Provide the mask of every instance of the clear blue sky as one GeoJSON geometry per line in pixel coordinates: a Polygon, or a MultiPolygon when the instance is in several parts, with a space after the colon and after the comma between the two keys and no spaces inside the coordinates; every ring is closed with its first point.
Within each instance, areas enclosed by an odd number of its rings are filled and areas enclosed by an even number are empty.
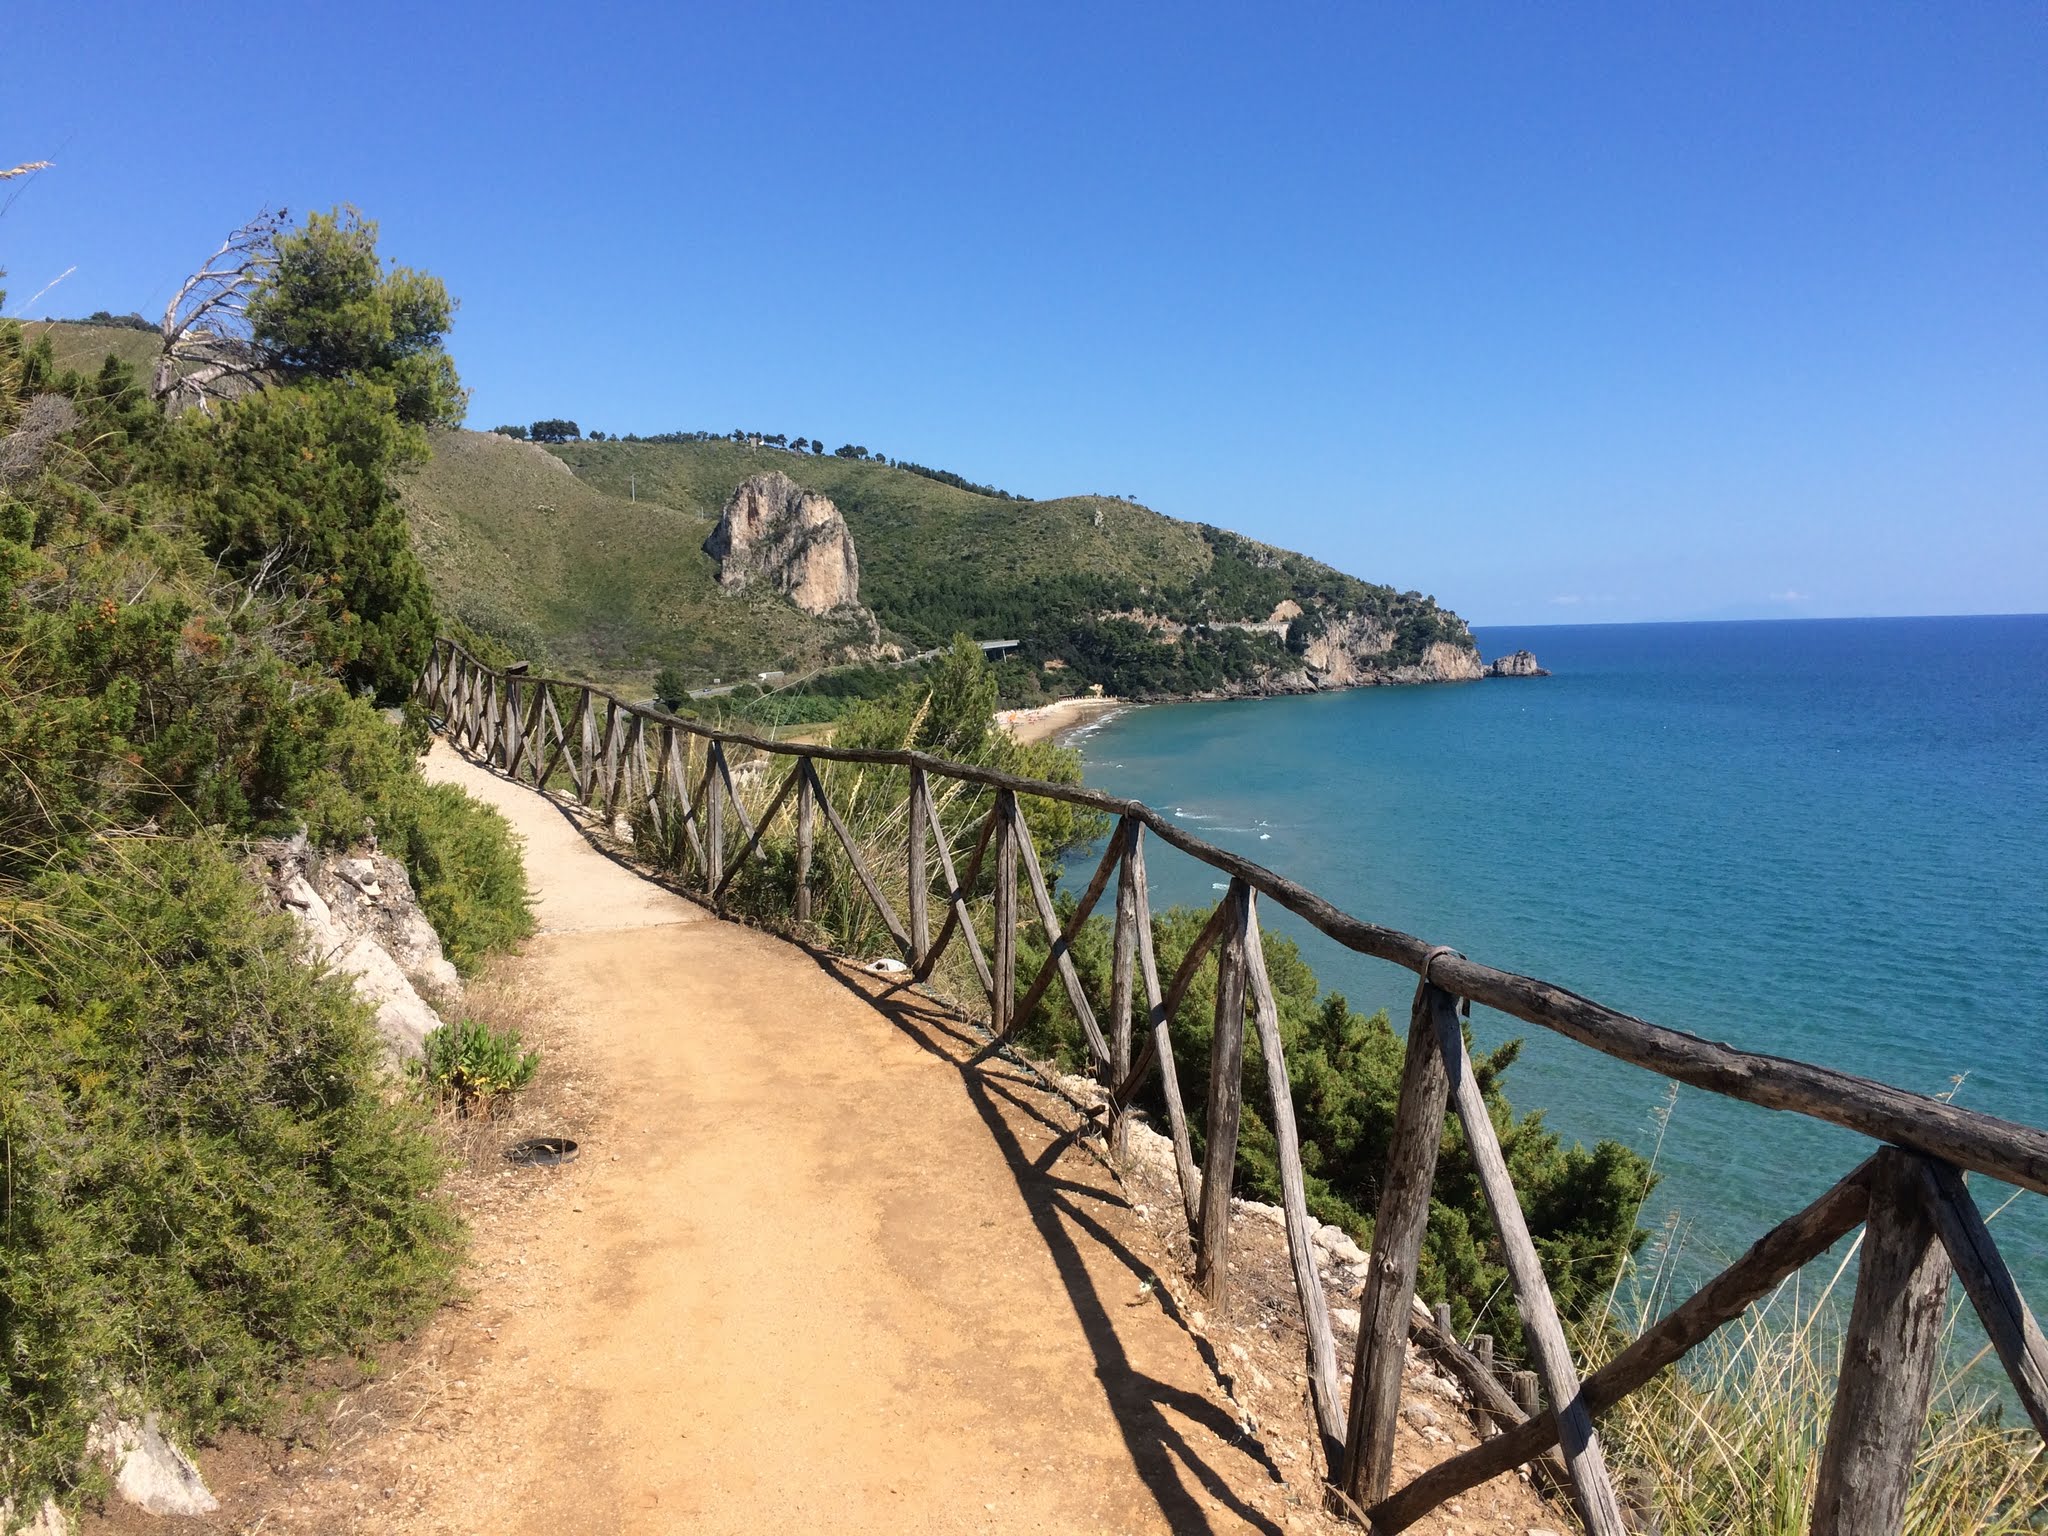
{"type": "Polygon", "coordinates": [[[179,275],[258,207],[355,203],[382,222],[386,253],[442,275],[463,304],[452,343],[480,426],[558,414],[610,432],[742,426],[858,443],[1035,495],[1107,491],[1309,551],[1365,576],[1430,591],[1477,622],[2048,610],[2048,4],[1079,7],[654,7],[373,4],[206,8],[18,1],[7,8],[0,160],[55,160],[0,219],[11,306],[35,314],[159,308],[179,275]]]}

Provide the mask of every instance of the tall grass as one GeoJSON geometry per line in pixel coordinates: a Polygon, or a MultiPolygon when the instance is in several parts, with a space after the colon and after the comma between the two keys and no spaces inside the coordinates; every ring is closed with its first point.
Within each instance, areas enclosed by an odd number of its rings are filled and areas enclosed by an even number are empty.
{"type": "MultiPolygon", "coordinates": [[[[1604,1416],[1600,1428],[1618,1479],[1668,1536],[1797,1536],[1807,1531],[1836,1386],[1859,1234],[1838,1258],[1789,1277],[1774,1293],[1604,1416]]],[[[1917,1457],[1904,1525],[1908,1536],[2011,1536],[2048,1531],[2048,1450],[2029,1423],[2010,1424],[1979,1369],[1983,1354],[1966,1358],[1956,1346],[1957,1302],[1951,1313],[1928,1423],[1917,1457]]],[[[1668,1304],[1681,1228],[1674,1217],[1619,1300],[1632,1334],[1654,1322],[1668,1304]]],[[[1610,1328],[1587,1345],[1593,1367],[1620,1345],[1622,1334],[1610,1328]]]]}

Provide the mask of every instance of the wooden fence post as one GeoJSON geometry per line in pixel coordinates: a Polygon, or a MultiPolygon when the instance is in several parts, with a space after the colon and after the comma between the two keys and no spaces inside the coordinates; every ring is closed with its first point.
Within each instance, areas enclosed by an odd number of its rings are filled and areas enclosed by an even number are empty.
{"type": "Polygon", "coordinates": [[[929,787],[923,767],[913,765],[909,771],[909,785],[906,863],[908,914],[912,966],[915,970],[924,967],[930,948],[929,910],[929,875],[927,865],[929,787]]]}
{"type": "Polygon", "coordinates": [[[623,727],[620,708],[616,701],[608,701],[606,721],[602,797],[607,832],[611,831],[618,812],[618,796],[621,761],[621,734],[623,727]]]}
{"type": "Polygon", "coordinates": [[[1943,1161],[1928,1159],[1921,1162],[1921,1189],[1956,1271],[2025,1409],[2044,1441],[2048,1441],[2048,1345],[2005,1264],[1958,1170],[1943,1161]]]}
{"type": "Polygon", "coordinates": [[[1194,1283],[1218,1314],[1227,1313],[1229,1294],[1227,1273],[1231,1196],[1241,1115],[1246,982],[1244,954],[1248,891],[1243,881],[1233,880],[1223,901],[1230,912],[1218,950],[1216,996],[1205,1129],[1206,1139],[1194,1283]]]}
{"type": "MultiPolygon", "coordinates": [[[[1132,1064],[1132,1016],[1136,986],[1136,956],[1138,939],[1137,874],[1132,861],[1141,829],[1135,819],[1124,818],[1116,835],[1122,842],[1125,854],[1120,861],[1112,947],[1112,981],[1110,1006],[1112,1051],[1107,1085],[1113,1093],[1129,1074],[1132,1064]]],[[[1127,1153],[1128,1119],[1126,1107],[1112,1100],[1108,1109],[1112,1118],[1107,1133],[1110,1155],[1120,1166],[1127,1153]]]]}
{"type": "Polygon", "coordinates": [[[1813,1536],[1899,1536],[1939,1352],[1951,1267],[1920,1188],[1919,1157],[1889,1146],[1877,1153],[1870,1189],[1870,1205],[1838,1385],[1817,1483],[1811,1529],[1813,1536]]]}
{"type": "Polygon", "coordinates": [[[1389,1161],[1377,1210],[1367,1277],[1360,1299],[1360,1317],[1340,1487],[1361,1509],[1379,1503],[1390,1492],[1395,1434],[1413,1295],[1448,1102],[1449,1081],[1436,1041],[1436,1016],[1441,1013],[1455,1020],[1455,1000],[1429,982],[1425,975],[1414,996],[1389,1161]]]}
{"type": "Polygon", "coordinates": [[[590,799],[597,758],[597,729],[595,719],[595,697],[588,687],[581,690],[579,699],[580,735],[580,750],[578,768],[575,778],[578,800],[588,805],[590,799]]]}
{"type": "Polygon", "coordinates": [[[1536,1372],[1529,1370],[1516,1370],[1509,1375],[1510,1394],[1525,1418],[1533,1419],[1541,1411],[1540,1381],[1536,1372]]]}
{"type": "Polygon", "coordinates": [[[1552,1402],[1571,1484],[1588,1536],[1624,1536],[1625,1526],[1562,1325],[1465,1044],[1460,1022],[1455,1011],[1433,1012],[1437,1044],[1450,1080],[1450,1093],[1497,1232],[1532,1355],[1552,1402]]]}
{"type": "MultiPolygon", "coordinates": [[[[1171,1043],[1171,1016],[1160,988],[1151,922],[1148,883],[1141,826],[1135,826],[1125,860],[1133,873],[1139,970],[1144,982],[1150,1027],[1147,1049],[1157,1062],[1166,1109],[1185,1221],[1191,1242],[1198,1229],[1198,1182],[1171,1043]]],[[[1127,1073],[1126,1084],[1118,1086],[1120,1096],[1132,1091],[1127,1073]]]]}
{"type": "Polygon", "coordinates": [[[796,847],[796,863],[795,918],[800,925],[812,922],[813,900],[811,876],[815,842],[815,799],[812,787],[812,769],[810,759],[806,757],[799,759],[796,847]]]}
{"type": "Polygon", "coordinates": [[[1015,1002],[1015,962],[1018,892],[1017,818],[1014,813],[1014,793],[1008,789],[998,790],[996,810],[996,853],[992,971],[992,1030],[1000,1037],[1011,1028],[1015,1002]]]}
{"type": "Polygon", "coordinates": [[[709,742],[702,794],[705,822],[705,836],[707,848],[706,894],[722,885],[726,859],[722,773],[723,763],[722,744],[714,740],[709,742]]]}
{"type": "Polygon", "coordinates": [[[508,775],[515,774],[520,754],[521,728],[519,705],[521,678],[508,675],[505,681],[498,757],[502,768],[508,775]]]}
{"type": "Polygon", "coordinates": [[[1300,1143],[1275,1000],[1264,959],[1255,895],[1246,892],[1242,952],[1252,1012],[1267,1077],[1289,1253],[1307,1337],[1309,1378],[1327,1475],[1333,1482],[1340,1474],[1347,1435],[1332,1328],[1311,1238],[1317,1225],[1308,1213],[1300,1143]]]}

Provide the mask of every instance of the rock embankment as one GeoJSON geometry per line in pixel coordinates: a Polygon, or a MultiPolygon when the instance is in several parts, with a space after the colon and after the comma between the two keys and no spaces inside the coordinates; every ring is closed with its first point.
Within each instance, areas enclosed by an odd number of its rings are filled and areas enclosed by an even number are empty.
{"type": "Polygon", "coordinates": [[[779,470],[750,477],[736,488],[723,507],[719,523],[702,546],[718,565],[718,580],[727,591],[737,592],[763,581],[804,612],[817,615],[858,608],[859,567],[853,539],[840,512],[829,498],[802,488],[779,470]]]}
{"type": "Polygon", "coordinates": [[[1483,676],[1509,678],[1548,677],[1551,673],[1539,665],[1534,654],[1526,649],[1521,649],[1493,661],[1486,666],[1483,676]]]}

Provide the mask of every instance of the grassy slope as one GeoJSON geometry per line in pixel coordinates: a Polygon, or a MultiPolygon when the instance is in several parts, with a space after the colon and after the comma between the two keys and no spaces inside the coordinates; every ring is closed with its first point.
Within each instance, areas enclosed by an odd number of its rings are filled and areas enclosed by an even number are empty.
{"type": "Polygon", "coordinates": [[[22,329],[29,344],[48,334],[58,366],[88,374],[97,372],[109,351],[131,363],[146,381],[158,356],[159,339],[156,334],[123,327],[100,326],[69,322],[25,322],[22,329]]]}
{"type": "Polygon", "coordinates": [[[1208,568],[1212,554],[1196,527],[1129,502],[1088,496],[1036,502],[1007,501],[981,496],[885,465],[766,449],[750,450],[728,442],[661,444],[604,442],[569,444],[554,451],[592,485],[623,495],[635,475],[639,493],[714,521],[733,488],[750,475],[776,470],[832,498],[848,522],[860,561],[862,599],[886,619],[896,597],[936,563],[970,567],[992,583],[1015,584],[1082,571],[1163,583],[1186,583],[1208,568]]]}
{"type": "Polygon", "coordinates": [[[705,678],[817,660],[853,636],[766,593],[728,594],[718,587],[712,562],[700,547],[716,516],[608,495],[581,481],[541,449],[478,432],[436,434],[433,459],[409,478],[405,491],[418,546],[441,604],[458,619],[506,640],[534,660],[608,679],[647,676],[658,665],[673,665],[705,678]]]}

